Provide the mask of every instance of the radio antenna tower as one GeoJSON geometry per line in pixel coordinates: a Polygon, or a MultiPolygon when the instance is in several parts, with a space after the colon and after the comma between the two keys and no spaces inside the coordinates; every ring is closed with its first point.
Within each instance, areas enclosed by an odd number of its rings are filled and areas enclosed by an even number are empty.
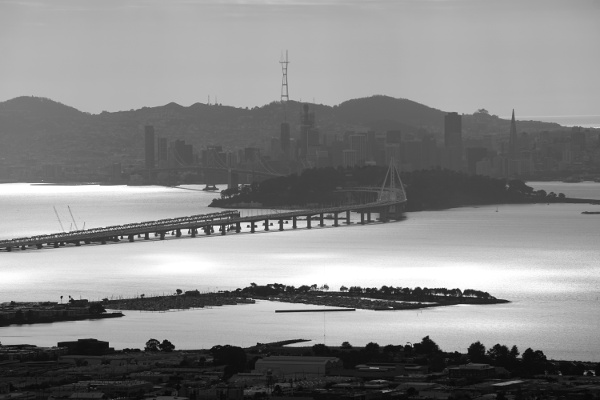
{"type": "Polygon", "coordinates": [[[280,63],[282,67],[282,76],[281,97],[281,101],[284,106],[284,115],[286,121],[287,119],[287,112],[286,108],[287,108],[286,104],[289,99],[288,85],[287,76],[287,70],[289,62],[288,59],[288,52],[286,49],[285,58],[284,60],[282,55],[280,63]]]}

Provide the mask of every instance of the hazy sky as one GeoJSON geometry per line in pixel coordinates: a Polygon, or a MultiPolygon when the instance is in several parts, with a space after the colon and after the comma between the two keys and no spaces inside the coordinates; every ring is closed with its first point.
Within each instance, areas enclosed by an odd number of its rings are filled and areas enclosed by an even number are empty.
{"type": "Polygon", "coordinates": [[[334,105],[350,99],[380,94],[409,99],[443,110],[470,114],[480,107],[505,117],[515,107],[519,116],[570,115],[600,115],[600,0],[47,0],[0,0],[0,101],[23,95],[44,96],[92,113],[162,105],[173,101],[185,106],[217,97],[219,103],[235,106],[260,106],[280,99],[282,51],[289,50],[289,94],[291,99],[334,105]]]}

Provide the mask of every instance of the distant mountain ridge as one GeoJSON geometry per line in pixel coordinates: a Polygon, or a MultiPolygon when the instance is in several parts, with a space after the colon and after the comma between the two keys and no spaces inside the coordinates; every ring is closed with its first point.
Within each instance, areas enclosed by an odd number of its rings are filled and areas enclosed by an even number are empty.
{"type": "MultiPolygon", "coordinates": [[[[251,109],[198,103],[185,107],[173,102],[157,107],[145,107],[136,110],[90,114],[46,98],[34,97],[18,97],[0,103],[0,161],[8,162],[31,161],[46,163],[63,163],[104,165],[143,158],[143,133],[145,125],[154,125],[157,136],[165,137],[169,140],[182,139],[198,150],[210,145],[220,145],[229,150],[246,147],[268,148],[270,138],[279,136],[280,125],[284,120],[284,107],[279,101],[251,109]]],[[[408,100],[378,95],[372,97],[349,100],[335,106],[310,104],[310,111],[315,113],[316,123],[321,132],[328,135],[341,135],[349,131],[363,132],[373,130],[382,132],[399,129],[404,133],[428,132],[442,138],[445,112],[408,100]]],[[[470,136],[485,134],[508,134],[510,121],[486,114],[463,115],[463,135],[470,136]]],[[[292,137],[298,137],[300,116],[304,102],[289,101],[286,106],[287,121],[291,124],[292,137]]],[[[530,132],[561,129],[560,124],[518,121],[518,130],[530,132]]]]}

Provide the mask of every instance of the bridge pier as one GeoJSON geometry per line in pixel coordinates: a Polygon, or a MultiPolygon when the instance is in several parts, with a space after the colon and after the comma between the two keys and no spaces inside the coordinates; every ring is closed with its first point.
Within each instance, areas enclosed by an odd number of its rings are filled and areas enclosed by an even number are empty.
{"type": "Polygon", "coordinates": [[[26,250],[26,246],[24,245],[22,245],[21,248],[21,250],[26,250]]]}
{"type": "Polygon", "coordinates": [[[145,240],[149,240],[149,232],[147,232],[143,235],[145,235],[144,238],[145,240]]]}
{"type": "Polygon", "coordinates": [[[7,252],[11,252],[12,251],[12,247],[11,246],[7,246],[9,247],[6,247],[7,252]]]}
{"type": "Polygon", "coordinates": [[[250,224],[251,229],[251,233],[255,233],[255,226],[254,221],[251,221],[251,226],[250,224]]]}
{"type": "Polygon", "coordinates": [[[362,225],[366,224],[365,223],[364,213],[363,212],[359,213],[361,214],[361,219],[360,224],[362,225]]]}
{"type": "Polygon", "coordinates": [[[134,242],[134,235],[128,235],[128,238],[129,242],[134,242]]]}
{"type": "MultiPolygon", "coordinates": [[[[89,239],[85,239],[84,242],[86,244],[91,244],[91,240],[89,239]]],[[[55,243],[55,247],[58,247],[57,243],[56,245],[55,243]]]]}
{"type": "Polygon", "coordinates": [[[321,212],[319,218],[320,220],[319,225],[320,227],[324,227],[325,226],[324,221],[324,214],[322,213],[321,212]]]}
{"type": "Polygon", "coordinates": [[[182,233],[181,234],[181,229],[177,229],[176,232],[176,237],[181,237],[182,233]]]}
{"type": "Polygon", "coordinates": [[[210,235],[211,233],[212,227],[209,225],[208,225],[204,227],[204,231],[206,235],[210,235]]]}
{"type": "Polygon", "coordinates": [[[283,231],[284,230],[283,227],[283,221],[281,218],[279,221],[279,231],[283,231]]]}
{"type": "Polygon", "coordinates": [[[334,214],[334,222],[333,226],[336,227],[338,227],[339,226],[338,221],[338,214],[336,211],[334,214]]]}
{"type": "Polygon", "coordinates": [[[165,234],[167,233],[163,232],[159,232],[160,238],[160,240],[164,240],[165,238],[165,234]]]}
{"type": "Polygon", "coordinates": [[[191,237],[194,238],[196,237],[196,232],[197,234],[196,228],[192,228],[191,231],[191,237]]]}
{"type": "Polygon", "coordinates": [[[371,212],[369,211],[367,211],[367,221],[368,223],[372,222],[371,217],[371,212]]]}
{"type": "Polygon", "coordinates": [[[293,216],[292,224],[292,228],[295,229],[297,229],[297,217],[295,216],[293,216]]]}
{"type": "Polygon", "coordinates": [[[101,244],[104,245],[106,244],[106,239],[104,238],[101,239],[101,244]]]}
{"type": "Polygon", "coordinates": [[[40,243],[36,244],[36,246],[37,249],[42,249],[43,247],[44,246],[40,243]]]}
{"type": "Polygon", "coordinates": [[[311,223],[311,217],[309,214],[307,217],[307,229],[311,229],[312,228],[311,223]]]}
{"type": "Polygon", "coordinates": [[[264,223],[265,229],[263,230],[268,231],[269,231],[269,220],[267,219],[266,218],[264,223]]]}
{"type": "Polygon", "coordinates": [[[76,247],[80,247],[81,245],[80,241],[79,240],[75,240],[77,241],[74,241],[74,243],[76,247]]]}
{"type": "Polygon", "coordinates": [[[226,230],[227,228],[225,224],[224,224],[222,225],[221,226],[221,235],[226,235],[226,230]]]}
{"type": "Polygon", "coordinates": [[[350,217],[350,212],[348,209],[346,212],[346,224],[349,225],[351,224],[350,217]]]}
{"type": "Polygon", "coordinates": [[[237,222],[235,228],[236,233],[240,233],[241,231],[241,226],[240,222],[237,222]]]}

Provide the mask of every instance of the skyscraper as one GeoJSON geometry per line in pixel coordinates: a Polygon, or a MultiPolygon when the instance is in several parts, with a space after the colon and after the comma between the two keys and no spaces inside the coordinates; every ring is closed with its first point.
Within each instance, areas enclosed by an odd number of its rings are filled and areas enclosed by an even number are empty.
{"type": "Polygon", "coordinates": [[[510,128],[509,145],[509,159],[513,159],[517,158],[518,154],[518,141],[516,128],[515,115],[514,110],[513,108],[510,128]]]}
{"type": "Polygon", "coordinates": [[[145,128],[145,166],[147,170],[154,169],[155,165],[155,140],[154,127],[148,124],[145,128]]]}
{"type": "Polygon", "coordinates": [[[443,164],[445,167],[456,171],[461,171],[463,164],[462,124],[462,116],[455,112],[451,112],[446,115],[444,119],[444,158],[445,162],[443,164]]]}
{"type": "Polygon", "coordinates": [[[462,147],[462,116],[455,112],[451,112],[446,115],[444,119],[444,141],[445,147],[451,147],[458,146],[462,147]]]}

